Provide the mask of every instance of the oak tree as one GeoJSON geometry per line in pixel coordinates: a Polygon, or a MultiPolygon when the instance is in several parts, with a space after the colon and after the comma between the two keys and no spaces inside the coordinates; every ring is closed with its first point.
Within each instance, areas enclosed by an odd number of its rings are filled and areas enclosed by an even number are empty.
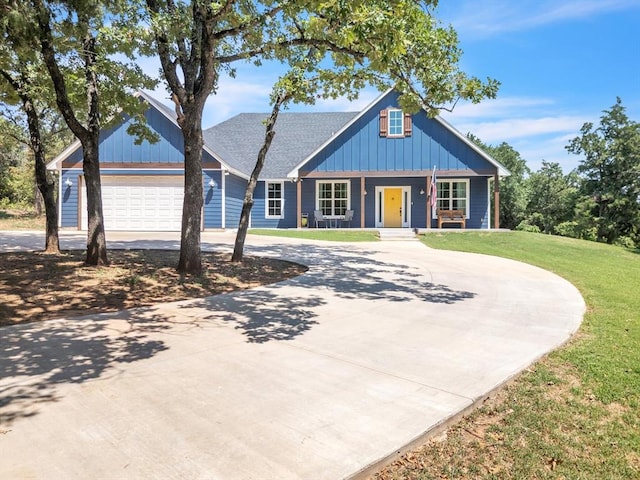
{"type": "MultiPolygon", "coordinates": [[[[422,107],[432,116],[441,108],[451,109],[460,97],[476,102],[495,95],[499,83],[489,78],[485,81],[463,74],[458,65],[461,53],[454,28],[441,26],[432,11],[438,1],[394,0],[301,0],[223,0],[219,2],[205,1],[146,0],[148,18],[166,82],[176,107],[177,120],[184,136],[185,182],[180,257],[177,271],[193,274],[201,272],[200,230],[203,199],[202,172],[202,114],[207,97],[217,92],[219,76],[224,73],[236,74],[233,66],[236,62],[251,61],[257,65],[265,61],[276,61],[293,67],[306,53],[314,58],[308,69],[323,67],[317,78],[320,92],[335,91],[334,85],[346,85],[347,96],[368,83],[383,88],[394,85],[401,94],[400,103],[405,110],[414,111],[422,107]]],[[[280,103],[276,94],[274,108],[280,103]]]]}
{"type": "Polygon", "coordinates": [[[601,116],[599,125],[595,126],[591,123],[585,123],[581,129],[581,135],[573,139],[566,148],[571,153],[584,156],[577,169],[584,179],[581,188],[582,206],[591,205],[588,210],[596,227],[597,240],[612,244],[625,237],[640,244],[640,123],[630,120],[619,97],[616,103],[601,116]]]}

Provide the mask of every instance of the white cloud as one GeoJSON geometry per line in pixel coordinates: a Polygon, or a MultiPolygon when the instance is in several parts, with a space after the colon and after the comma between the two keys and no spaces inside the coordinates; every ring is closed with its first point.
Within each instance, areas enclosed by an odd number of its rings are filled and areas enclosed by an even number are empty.
{"type": "Polygon", "coordinates": [[[314,107],[305,107],[304,110],[325,111],[345,112],[349,111],[353,112],[362,110],[371,104],[376,99],[380,96],[381,93],[373,89],[366,89],[361,92],[356,100],[350,100],[344,96],[336,99],[319,99],[314,107]]]}
{"type": "Polygon", "coordinates": [[[463,132],[471,132],[487,143],[492,143],[506,141],[526,137],[553,134],[557,135],[562,133],[577,132],[585,121],[583,117],[579,116],[548,116],[550,117],[528,118],[505,118],[498,120],[485,122],[481,121],[477,122],[458,123],[455,125],[457,129],[463,132]]]}
{"type": "Polygon", "coordinates": [[[571,139],[578,135],[582,125],[591,119],[589,115],[578,112],[569,112],[551,98],[521,97],[514,96],[485,101],[478,105],[468,104],[459,105],[452,113],[443,112],[442,116],[463,134],[472,133],[486,143],[494,145],[506,142],[516,149],[527,162],[530,168],[535,171],[540,168],[542,160],[559,163],[567,173],[578,165],[579,157],[568,154],[565,147],[571,139]]]}
{"type": "Polygon", "coordinates": [[[565,148],[571,139],[577,135],[568,135],[555,137],[532,139],[523,139],[523,141],[516,141],[512,146],[521,154],[522,158],[526,159],[528,165],[531,170],[536,171],[540,169],[543,160],[550,162],[558,163],[566,174],[577,167],[581,159],[579,156],[571,154],[565,148]]]}
{"type": "Polygon", "coordinates": [[[501,97],[496,99],[484,100],[480,104],[465,103],[461,103],[455,106],[453,112],[443,112],[442,115],[448,118],[455,119],[484,118],[492,118],[520,113],[528,112],[539,107],[548,107],[554,105],[554,100],[545,98],[525,97],[517,97],[501,97]]]}
{"type": "Polygon", "coordinates": [[[203,114],[203,124],[208,127],[227,119],[239,113],[246,112],[266,112],[270,110],[269,101],[269,97],[272,83],[264,79],[257,79],[250,81],[244,81],[237,79],[226,79],[222,78],[219,83],[218,93],[210,96],[205,106],[203,114]]]}
{"type": "Polygon", "coordinates": [[[598,16],[606,13],[625,10],[640,7],[640,0],[575,0],[559,2],[555,0],[522,0],[515,2],[511,0],[495,0],[483,2],[480,8],[477,1],[469,1],[457,6],[455,12],[451,9],[447,21],[454,25],[457,31],[479,36],[490,36],[504,32],[532,29],[541,26],[554,23],[598,16]]]}

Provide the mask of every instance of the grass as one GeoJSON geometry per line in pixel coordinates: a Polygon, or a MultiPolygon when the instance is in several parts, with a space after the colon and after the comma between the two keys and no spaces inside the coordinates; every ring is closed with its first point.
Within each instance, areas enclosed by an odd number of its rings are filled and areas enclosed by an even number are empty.
{"type": "Polygon", "coordinates": [[[13,230],[44,230],[45,226],[45,215],[38,215],[33,211],[22,209],[8,209],[0,209],[0,230],[10,231],[13,230]]]}
{"type": "MultiPolygon", "coordinates": [[[[568,345],[543,359],[497,393],[474,412],[449,428],[443,435],[408,453],[374,476],[378,480],[403,479],[617,479],[640,478],[640,252],[591,242],[522,232],[498,233],[468,233],[462,234],[433,233],[421,237],[424,243],[433,248],[488,254],[523,261],[556,273],[573,283],[582,293],[588,307],[581,330],[568,345]]],[[[143,271],[131,271],[114,261],[114,273],[103,279],[106,271],[93,273],[100,292],[104,292],[104,281],[112,282],[114,291],[119,289],[136,298],[159,279],[155,276],[149,276],[143,271]]],[[[377,241],[376,232],[352,230],[253,230],[252,234],[334,241],[377,241]]],[[[64,268],[76,271],[77,266],[62,263],[49,268],[46,279],[65,278],[64,268]]],[[[21,318],[33,318],[35,311],[20,311],[5,298],[0,306],[15,309],[21,318]]],[[[35,290],[22,296],[38,308],[43,308],[35,290]]],[[[49,295],[49,306],[68,302],[73,309],[73,298],[61,300],[49,295]]],[[[2,222],[8,219],[6,212],[0,211],[0,229],[9,229],[2,222]]],[[[118,309],[125,306],[120,294],[114,301],[118,309]]],[[[34,283],[44,293],[57,289],[34,283]]],[[[10,273],[6,256],[3,261],[5,275],[10,273]]],[[[87,293],[86,298],[93,298],[97,293],[87,293]]],[[[6,278],[5,285],[17,285],[6,278]]],[[[264,267],[254,267],[253,271],[260,272],[264,267]]],[[[78,290],[73,297],[82,297],[78,290]]],[[[168,292],[164,284],[160,291],[168,292]]]]}
{"type": "Polygon", "coordinates": [[[448,430],[445,436],[434,440],[407,455],[376,475],[377,479],[482,478],[518,479],[526,478],[581,479],[640,479],[640,252],[596,243],[522,232],[501,233],[428,234],[421,241],[433,248],[488,254],[523,261],[556,273],[573,283],[582,293],[588,308],[581,330],[568,345],[533,366],[472,414],[448,430]]]}
{"type": "Polygon", "coordinates": [[[281,230],[271,229],[249,229],[250,234],[270,236],[317,240],[326,241],[349,242],[356,242],[379,241],[376,231],[353,230],[349,229],[338,230],[332,229],[302,229],[298,230],[290,229],[281,230]]]}

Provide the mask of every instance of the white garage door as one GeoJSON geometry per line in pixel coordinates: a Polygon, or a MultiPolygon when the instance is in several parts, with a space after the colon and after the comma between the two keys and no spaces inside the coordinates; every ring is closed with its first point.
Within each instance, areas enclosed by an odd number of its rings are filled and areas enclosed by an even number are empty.
{"type": "MultiPolygon", "coordinates": [[[[184,189],[182,176],[105,176],[101,176],[103,208],[105,230],[146,231],[180,231],[184,189]]],[[[82,202],[82,221],[83,229],[87,230],[86,191],[83,187],[82,202]]]]}

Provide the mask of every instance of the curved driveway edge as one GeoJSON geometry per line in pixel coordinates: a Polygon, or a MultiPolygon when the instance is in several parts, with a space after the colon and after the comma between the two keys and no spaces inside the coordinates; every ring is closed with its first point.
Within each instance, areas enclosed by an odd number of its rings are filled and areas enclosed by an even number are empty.
{"type": "MultiPolygon", "coordinates": [[[[493,257],[432,250],[417,242],[338,244],[248,236],[249,251],[306,263],[312,268],[302,277],[248,291],[95,316],[0,328],[0,478],[85,479],[340,479],[350,477],[389,455],[461,411],[562,343],[580,326],[585,307],[578,290],[560,277],[532,266],[493,257]]],[[[175,248],[177,235],[149,234],[141,244],[134,236],[108,234],[110,248],[145,246],[175,248]]],[[[232,245],[232,234],[204,233],[203,248],[226,249],[232,245]]],[[[27,234],[11,237],[3,231],[0,248],[11,249],[18,242],[27,247],[35,240],[27,234]]],[[[63,248],[85,243],[83,235],[63,234],[63,248]]]]}

